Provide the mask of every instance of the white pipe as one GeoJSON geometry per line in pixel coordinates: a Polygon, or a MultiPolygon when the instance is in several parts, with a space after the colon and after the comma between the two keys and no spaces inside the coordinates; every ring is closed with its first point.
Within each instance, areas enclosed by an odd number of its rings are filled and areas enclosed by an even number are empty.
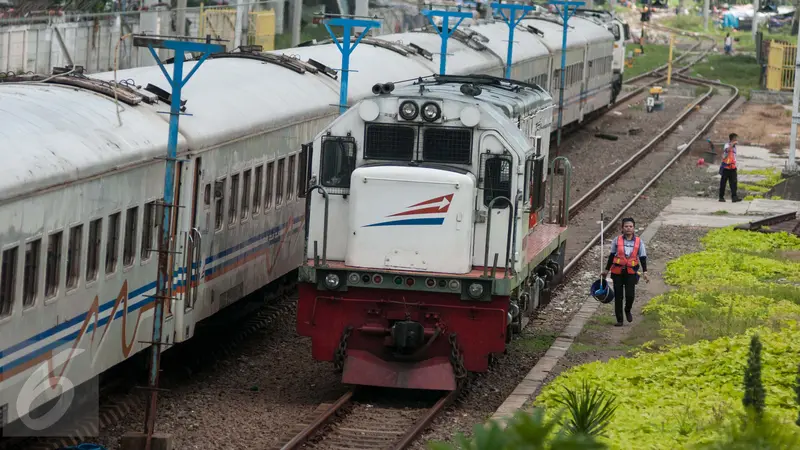
{"type": "MultiPolygon", "coordinates": [[[[790,136],[790,148],[786,168],[786,173],[792,173],[797,171],[796,156],[797,126],[800,116],[798,112],[800,105],[800,79],[796,76],[800,62],[800,52],[796,52],[795,79],[793,91],[793,105],[792,120],[790,136]]],[[[798,36],[800,36],[800,27],[798,31],[798,36]]]]}
{"type": "Polygon", "coordinates": [[[242,0],[236,0],[236,15],[235,26],[234,41],[231,49],[237,48],[242,45],[242,31],[244,19],[245,9],[244,5],[242,0]]]}

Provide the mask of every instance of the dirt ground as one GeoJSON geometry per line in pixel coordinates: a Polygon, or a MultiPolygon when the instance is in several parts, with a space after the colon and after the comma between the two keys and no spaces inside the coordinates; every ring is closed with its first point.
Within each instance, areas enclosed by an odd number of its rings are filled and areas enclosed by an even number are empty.
{"type": "Polygon", "coordinates": [[[733,132],[738,134],[740,144],[744,144],[763,147],[782,155],[788,154],[788,148],[790,144],[791,106],[748,104],[738,114],[729,116],[718,121],[714,126],[710,137],[714,143],[721,143],[727,141],[729,133],[733,132]]]}

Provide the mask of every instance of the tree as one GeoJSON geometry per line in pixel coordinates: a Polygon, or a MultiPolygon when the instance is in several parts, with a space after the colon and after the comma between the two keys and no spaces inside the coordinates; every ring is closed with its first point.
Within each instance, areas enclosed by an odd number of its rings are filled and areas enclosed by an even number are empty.
{"type": "MultiPolygon", "coordinates": [[[[796,379],[795,386],[796,400],[799,406],[800,406],[800,364],[798,364],[798,374],[796,379]]],[[[798,420],[797,418],[796,423],[799,427],[800,425],[800,412],[798,412],[798,420]]]]}
{"type": "Polygon", "coordinates": [[[761,378],[761,352],[762,346],[758,334],[754,334],[751,339],[747,364],[744,377],[744,394],[743,403],[745,408],[754,410],[758,418],[762,417],[765,405],[765,393],[761,378]]]}

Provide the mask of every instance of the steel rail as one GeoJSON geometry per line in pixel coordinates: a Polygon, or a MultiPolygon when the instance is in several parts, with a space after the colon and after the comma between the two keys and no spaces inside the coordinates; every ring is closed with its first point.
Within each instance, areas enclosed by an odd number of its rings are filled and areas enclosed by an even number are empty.
{"type": "Polygon", "coordinates": [[[392,450],[402,450],[409,446],[411,443],[427,426],[444,408],[453,402],[458,398],[460,391],[458,390],[454,390],[449,393],[438,401],[434,406],[429,409],[423,417],[419,419],[407,433],[402,436],[392,448],[392,450]]]}
{"type": "MultiPolygon", "coordinates": [[[[641,196],[645,192],[682,156],[690,149],[692,144],[706,133],[710,127],[722,113],[728,109],[739,96],[739,89],[731,85],[715,81],[708,80],[677,74],[676,77],[698,84],[703,84],[719,86],[732,90],[733,94],[714,114],[701,129],[685,144],[684,148],[679,151],[618,213],[609,223],[617,222],[622,216],[641,196]]],[[[601,237],[602,233],[598,233],[592,239],[563,269],[564,276],[569,275],[577,266],[578,261],[588,252],[601,237]]],[[[572,213],[572,207],[569,212],[572,213]]],[[[601,184],[607,181],[604,180],[601,184]]]]}
{"type": "Polygon", "coordinates": [[[344,406],[350,402],[355,390],[351,390],[343,395],[322,414],[318,417],[310,424],[283,446],[280,450],[292,450],[298,448],[304,443],[337,412],[341,410],[344,406]]]}
{"type": "Polygon", "coordinates": [[[626,172],[640,160],[645,155],[651,151],[656,145],[689,117],[694,112],[696,107],[706,102],[712,95],[714,88],[708,85],[708,91],[697,100],[684,109],[685,110],[656,136],[628,159],[614,171],[608,175],[573,204],[569,210],[569,217],[572,218],[579,212],[607,186],[617,179],[626,172]]]}
{"type": "MultiPolygon", "coordinates": [[[[457,389],[443,396],[418,420],[395,442],[389,447],[393,450],[402,450],[408,447],[416,438],[432,421],[443,409],[457,399],[461,391],[457,389]]],[[[281,450],[292,450],[300,448],[310,438],[339,411],[352,400],[354,392],[352,389],[341,397],[333,404],[287,443],[281,447],[281,450]]]]}

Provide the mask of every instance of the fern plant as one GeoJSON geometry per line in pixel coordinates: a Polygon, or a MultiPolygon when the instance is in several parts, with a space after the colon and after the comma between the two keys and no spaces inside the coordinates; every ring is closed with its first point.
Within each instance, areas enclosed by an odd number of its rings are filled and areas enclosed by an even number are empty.
{"type": "Polygon", "coordinates": [[[556,398],[557,402],[564,405],[570,416],[565,420],[564,428],[567,433],[572,435],[581,434],[591,436],[603,436],[605,431],[617,409],[616,396],[609,394],[598,387],[592,388],[584,378],[580,387],[574,390],[564,386],[564,391],[556,398]]]}

